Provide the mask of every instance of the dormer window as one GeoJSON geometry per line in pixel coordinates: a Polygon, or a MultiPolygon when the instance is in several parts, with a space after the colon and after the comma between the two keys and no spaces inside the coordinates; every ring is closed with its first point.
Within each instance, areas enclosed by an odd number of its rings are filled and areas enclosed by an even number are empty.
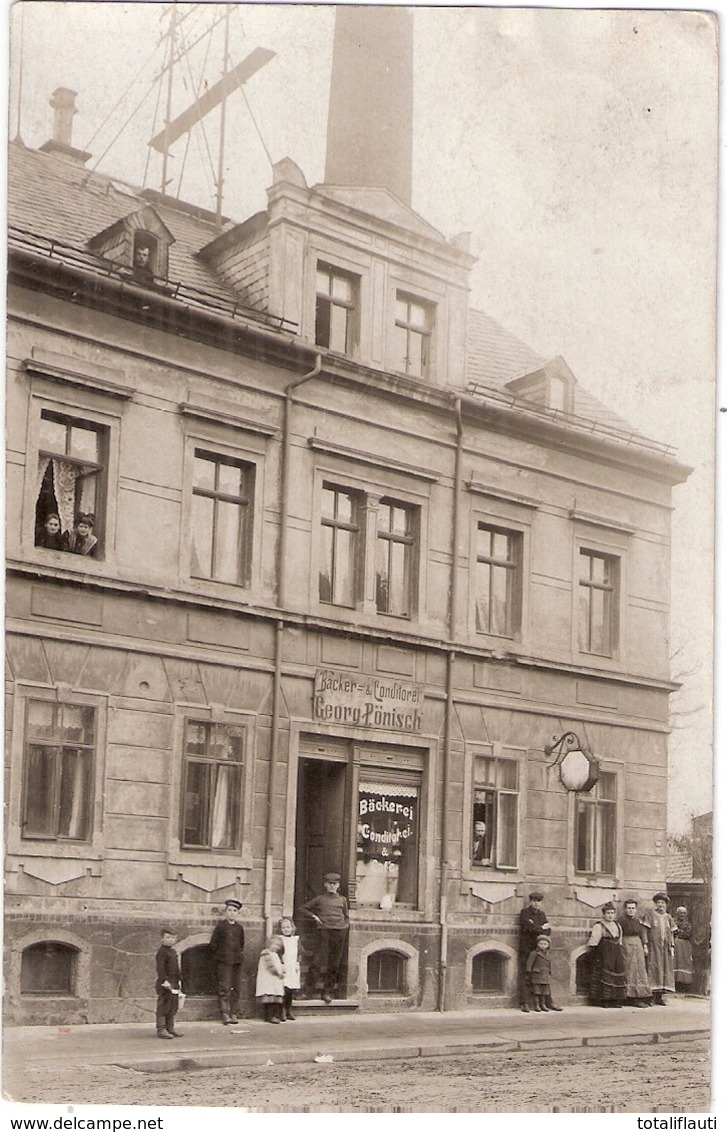
{"type": "Polygon", "coordinates": [[[507,389],[519,397],[543,408],[565,413],[573,413],[575,380],[574,376],[563,359],[558,357],[535,370],[508,382],[507,389]]]}
{"type": "Polygon", "coordinates": [[[117,264],[124,275],[130,274],[132,281],[146,286],[168,278],[170,248],[175,239],[154,208],[147,206],[122,218],[90,239],[87,246],[94,253],[117,264]]]}
{"type": "Polygon", "coordinates": [[[359,281],[357,277],[325,263],[318,262],[316,274],[316,305],[315,344],[324,348],[351,355],[356,344],[358,333],[358,307],[359,281]]]}
{"type": "Polygon", "coordinates": [[[395,369],[414,377],[425,377],[429,371],[430,347],[434,310],[432,305],[410,295],[397,291],[396,297],[395,320],[395,369]]]}

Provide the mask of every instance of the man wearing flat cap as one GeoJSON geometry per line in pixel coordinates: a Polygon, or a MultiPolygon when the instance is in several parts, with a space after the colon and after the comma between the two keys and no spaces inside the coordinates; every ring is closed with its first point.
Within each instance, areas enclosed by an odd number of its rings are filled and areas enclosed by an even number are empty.
{"type": "MultiPolygon", "coordinates": [[[[529,993],[527,981],[527,960],[531,952],[535,950],[538,937],[543,936],[550,937],[551,927],[541,906],[544,897],[542,892],[535,890],[529,894],[529,903],[519,914],[518,969],[518,986],[520,1007],[523,1012],[530,1012],[529,993]]],[[[555,1005],[549,992],[545,1000],[546,1009],[560,1012],[562,1008],[555,1005]]]]}
{"type": "Polygon", "coordinates": [[[306,975],[305,991],[311,998],[315,993],[319,980],[323,983],[322,1000],[327,1003],[331,1002],[339,980],[349,925],[348,901],[339,893],[340,875],[335,872],[328,872],[323,876],[324,892],[300,907],[300,914],[312,920],[317,927],[317,946],[306,975]]]}
{"type": "Polygon", "coordinates": [[[244,929],[236,919],[243,905],[239,900],[231,898],[225,901],[225,917],[218,922],[213,931],[209,946],[216,968],[218,995],[222,1023],[226,1025],[237,1024],[238,1020],[237,1010],[242,986],[242,964],[244,945],[244,929]]]}

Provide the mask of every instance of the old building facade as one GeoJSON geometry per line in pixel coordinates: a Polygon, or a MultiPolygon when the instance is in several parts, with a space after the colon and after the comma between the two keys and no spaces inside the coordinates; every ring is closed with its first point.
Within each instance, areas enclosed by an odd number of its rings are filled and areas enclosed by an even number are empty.
{"type": "Polygon", "coordinates": [[[324,871],[338,869],[352,909],[343,1000],[359,1011],[511,1004],[516,976],[516,917],[532,887],[542,888],[552,924],[554,982],[560,998],[576,1002],[587,927],[603,900],[627,891],[646,901],[665,880],[671,490],[688,472],[666,448],[638,435],[582,389],[562,359],[542,360],[467,302],[471,256],[465,239],[448,240],[416,214],[378,167],[368,183],[310,185],[292,160],[276,164],[266,212],[219,229],[204,211],[87,171],[84,155],[58,136],[41,151],[11,146],[8,323],[6,929],[7,1013],[13,1022],[143,1020],[153,1011],[151,964],[161,922],[176,926],[192,1017],[215,1016],[205,946],[226,897],[242,901],[250,982],[266,929],[320,890],[324,871]],[[599,780],[585,793],[568,788],[552,742],[567,731],[598,761],[599,780]],[[87,553],[73,552],[70,537],[78,512],[94,517],[87,553]]]}

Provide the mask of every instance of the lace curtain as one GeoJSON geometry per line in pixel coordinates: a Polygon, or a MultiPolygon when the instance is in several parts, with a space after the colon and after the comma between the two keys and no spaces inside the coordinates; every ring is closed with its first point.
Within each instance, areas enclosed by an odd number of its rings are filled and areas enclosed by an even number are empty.
{"type": "Polygon", "coordinates": [[[78,506],[81,511],[91,512],[95,511],[95,491],[96,476],[85,472],[83,466],[54,457],[40,456],[38,470],[38,493],[39,495],[49,466],[52,464],[53,490],[63,532],[71,531],[74,526],[76,507],[76,492],[79,479],[81,480],[81,491],[78,506]]]}

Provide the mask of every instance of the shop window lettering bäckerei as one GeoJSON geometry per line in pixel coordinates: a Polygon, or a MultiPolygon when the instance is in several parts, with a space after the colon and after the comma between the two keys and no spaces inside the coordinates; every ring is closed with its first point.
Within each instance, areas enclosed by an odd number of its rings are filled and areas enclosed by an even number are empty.
{"type": "Polygon", "coordinates": [[[319,670],[316,675],[314,694],[314,718],[321,721],[404,732],[420,733],[422,729],[422,709],[424,697],[422,688],[417,684],[378,677],[358,677],[330,670],[319,670]]]}

